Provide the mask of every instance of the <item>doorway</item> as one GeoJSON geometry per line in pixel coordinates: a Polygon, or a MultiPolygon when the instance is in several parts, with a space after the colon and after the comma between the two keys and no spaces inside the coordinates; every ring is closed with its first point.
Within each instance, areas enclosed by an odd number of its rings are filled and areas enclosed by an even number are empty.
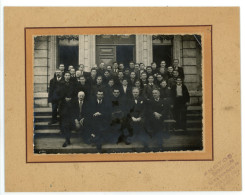
{"type": "Polygon", "coordinates": [[[153,45],[153,61],[156,62],[158,68],[160,65],[161,61],[163,61],[163,59],[166,63],[166,67],[170,66],[171,64],[172,66],[172,45],[153,45]]]}
{"type": "Polygon", "coordinates": [[[73,66],[76,70],[78,67],[78,53],[79,49],[78,46],[60,46],[59,44],[58,50],[58,54],[59,54],[58,58],[59,62],[58,64],[64,64],[65,68],[65,72],[66,70],[67,72],[69,64],[70,65],[74,65],[73,66]]]}

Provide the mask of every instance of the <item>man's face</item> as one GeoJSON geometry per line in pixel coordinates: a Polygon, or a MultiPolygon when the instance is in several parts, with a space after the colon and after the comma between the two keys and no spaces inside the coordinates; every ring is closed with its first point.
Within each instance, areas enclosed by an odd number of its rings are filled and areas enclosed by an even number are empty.
{"type": "Polygon", "coordinates": [[[70,78],[70,74],[69,73],[65,73],[64,77],[66,82],[69,82],[70,78]]]}
{"type": "Polygon", "coordinates": [[[79,69],[82,73],[84,69],[84,66],[80,66],[79,69]]]}
{"type": "Polygon", "coordinates": [[[176,68],[178,66],[179,62],[178,60],[174,60],[173,64],[176,68]]]}
{"type": "Polygon", "coordinates": [[[179,77],[176,81],[177,86],[178,85],[181,85],[182,83],[182,81],[179,77]]]}
{"type": "Polygon", "coordinates": [[[152,66],[153,69],[156,69],[157,66],[156,63],[153,63],[152,66]]]}
{"type": "Polygon", "coordinates": [[[133,89],[132,93],[134,98],[138,98],[139,96],[139,90],[137,89],[133,89]]]}
{"type": "Polygon", "coordinates": [[[135,83],[135,87],[141,88],[140,87],[140,81],[136,81],[135,83]]]}
{"type": "Polygon", "coordinates": [[[178,71],[173,71],[173,75],[174,77],[178,77],[179,75],[178,71]]]}
{"type": "Polygon", "coordinates": [[[138,71],[139,69],[139,64],[135,64],[135,71],[138,71]]]}
{"type": "Polygon", "coordinates": [[[160,81],[163,79],[162,75],[158,74],[160,75],[157,75],[157,80],[160,81]]]}
{"type": "Polygon", "coordinates": [[[119,98],[120,93],[118,89],[117,91],[116,88],[113,92],[113,96],[117,98],[118,96],[119,98]]]}
{"type": "Polygon", "coordinates": [[[74,76],[75,74],[75,69],[72,68],[70,71],[71,76],[74,76]]]}
{"type": "Polygon", "coordinates": [[[160,92],[157,90],[153,90],[152,92],[154,99],[158,99],[160,96],[160,92]]]}
{"type": "Polygon", "coordinates": [[[141,76],[142,80],[144,80],[148,77],[147,76],[144,72],[141,76]]]}
{"type": "Polygon", "coordinates": [[[105,77],[109,77],[109,75],[110,75],[108,71],[105,71],[104,74],[105,77]]]}
{"type": "Polygon", "coordinates": [[[166,81],[162,81],[164,82],[161,82],[161,87],[164,88],[168,85],[167,84],[166,81]]]}
{"type": "Polygon", "coordinates": [[[132,79],[134,79],[136,77],[135,72],[131,72],[130,77],[132,79]]]}
{"type": "Polygon", "coordinates": [[[166,66],[166,62],[164,61],[163,60],[160,64],[161,67],[165,67],[166,66]]]}
{"type": "Polygon", "coordinates": [[[80,77],[80,79],[79,80],[82,85],[84,85],[86,80],[85,79],[84,77],[80,77]]]}
{"type": "Polygon", "coordinates": [[[97,72],[96,70],[92,70],[91,72],[91,76],[94,77],[96,76],[97,72]]]}
{"type": "Polygon", "coordinates": [[[102,100],[103,96],[104,96],[103,93],[104,92],[97,92],[97,98],[98,100],[102,100]]]}
{"type": "Polygon", "coordinates": [[[149,72],[149,74],[152,73],[152,70],[149,66],[146,70],[148,74],[149,72]]]}
{"type": "Polygon", "coordinates": [[[111,88],[114,84],[114,81],[113,80],[109,80],[108,84],[111,88]]]}
{"type": "Polygon", "coordinates": [[[59,79],[60,78],[62,74],[60,70],[58,70],[56,71],[56,75],[59,79]]]}
{"type": "Polygon", "coordinates": [[[107,66],[107,70],[110,71],[112,70],[112,67],[111,66],[107,66]]]}
{"type": "Polygon", "coordinates": [[[153,83],[154,80],[153,76],[149,76],[148,81],[149,83],[153,83]]]}
{"type": "Polygon", "coordinates": [[[74,67],[71,65],[69,65],[68,70],[69,71],[74,67]]]}
{"type": "Polygon", "coordinates": [[[119,64],[119,69],[122,70],[124,69],[124,65],[123,64],[119,64]]]}
{"type": "Polygon", "coordinates": [[[102,77],[98,77],[96,81],[97,81],[97,84],[101,84],[102,82],[102,77]]]}
{"type": "Polygon", "coordinates": [[[124,79],[122,82],[122,83],[125,87],[128,83],[127,80],[124,79]]]}
{"type": "Polygon", "coordinates": [[[165,73],[165,68],[163,67],[162,66],[159,70],[160,73],[165,73]]]}
{"type": "Polygon", "coordinates": [[[105,68],[105,64],[103,63],[100,64],[100,69],[104,69],[105,68]]]}
{"type": "Polygon", "coordinates": [[[76,71],[76,76],[78,79],[81,75],[81,71],[77,70],[79,71],[76,71]]]}
{"type": "Polygon", "coordinates": [[[78,99],[81,101],[83,101],[85,96],[85,94],[83,93],[78,93],[78,99]]]}
{"type": "Polygon", "coordinates": [[[64,71],[65,68],[64,65],[60,65],[59,68],[61,71],[64,71]]]}
{"type": "Polygon", "coordinates": [[[134,64],[135,63],[131,62],[129,64],[130,69],[134,69],[134,64]]]}
{"type": "Polygon", "coordinates": [[[168,67],[168,72],[171,73],[173,72],[173,67],[171,66],[168,67]]]}
{"type": "Polygon", "coordinates": [[[123,78],[123,73],[121,72],[118,73],[118,78],[121,79],[123,78]]]}
{"type": "Polygon", "coordinates": [[[114,63],[113,66],[114,69],[117,69],[118,68],[118,64],[116,63],[114,63]]]}
{"type": "Polygon", "coordinates": [[[140,69],[143,70],[144,70],[145,66],[142,62],[140,65],[140,69]]]}

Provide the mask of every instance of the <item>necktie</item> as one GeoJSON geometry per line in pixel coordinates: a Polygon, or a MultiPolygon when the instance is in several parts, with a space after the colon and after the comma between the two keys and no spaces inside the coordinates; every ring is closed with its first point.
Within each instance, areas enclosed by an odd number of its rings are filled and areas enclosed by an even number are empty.
{"type": "Polygon", "coordinates": [[[80,100],[79,102],[80,114],[81,112],[82,106],[82,102],[80,100]]]}

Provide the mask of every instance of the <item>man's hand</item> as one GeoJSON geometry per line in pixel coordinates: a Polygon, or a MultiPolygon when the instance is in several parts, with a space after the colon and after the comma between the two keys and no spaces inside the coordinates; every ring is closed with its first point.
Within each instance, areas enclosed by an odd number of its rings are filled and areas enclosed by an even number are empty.
{"type": "Polygon", "coordinates": [[[66,98],[68,97],[65,98],[66,102],[68,102],[72,99],[70,98],[66,98]]]}
{"type": "Polygon", "coordinates": [[[162,115],[156,112],[153,113],[156,119],[160,119],[160,118],[162,115]]]}
{"type": "Polygon", "coordinates": [[[97,116],[103,115],[99,112],[97,112],[94,114],[92,115],[96,117],[97,116]]]}
{"type": "Polygon", "coordinates": [[[81,126],[83,126],[84,118],[82,118],[79,122],[81,126]]]}
{"type": "Polygon", "coordinates": [[[75,118],[75,123],[76,129],[80,129],[81,126],[78,120],[76,119],[75,118]]]}

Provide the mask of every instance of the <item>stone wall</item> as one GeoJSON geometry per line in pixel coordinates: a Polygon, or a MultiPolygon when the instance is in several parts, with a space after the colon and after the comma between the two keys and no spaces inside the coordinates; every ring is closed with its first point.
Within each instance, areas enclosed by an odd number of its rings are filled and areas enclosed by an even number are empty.
{"type": "Polygon", "coordinates": [[[190,35],[186,36],[182,36],[182,66],[184,70],[185,76],[185,81],[184,81],[187,87],[190,92],[191,98],[191,104],[201,104],[202,100],[201,95],[202,97],[202,76],[201,69],[202,65],[201,58],[201,48],[196,40],[194,36],[190,35]]]}
{"type": "Polygon", "coordinates": [[[52,76],[53,71],[51,71],[50,66],[51,68],[50,64],[52,63],[51,52],[51,37],[49,36],[42,36],[44,37],[39,37],[35,39],[34,48],[34,104],[38,106],[44,106],[44,107],[48,105],[47,99],[47,95],[49,84],[49,82],[52,76]]]}

